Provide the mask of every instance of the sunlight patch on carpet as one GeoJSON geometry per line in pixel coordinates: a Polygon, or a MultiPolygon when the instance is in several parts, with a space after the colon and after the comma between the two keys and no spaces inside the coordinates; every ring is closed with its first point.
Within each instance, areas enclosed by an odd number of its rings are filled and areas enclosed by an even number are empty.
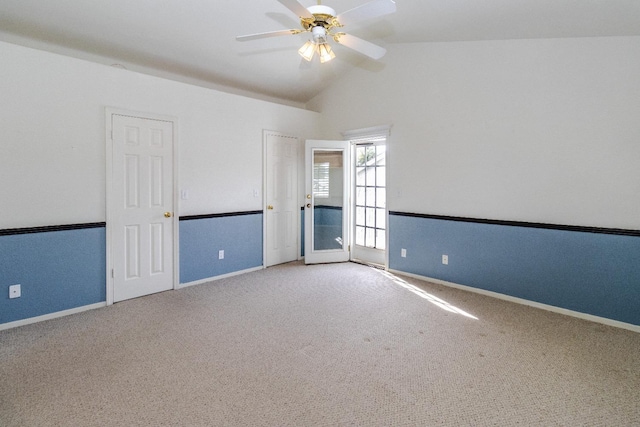
{"type": "Polygon", "coordinates": [[[478,318],[453,305],[448,302],[429,293],[411,284],[389,272],[381,270],[376,270],[388,278],[394,283],[408,290],[444,310],[454,313],[459,314],[478,321],[478,318]]]}

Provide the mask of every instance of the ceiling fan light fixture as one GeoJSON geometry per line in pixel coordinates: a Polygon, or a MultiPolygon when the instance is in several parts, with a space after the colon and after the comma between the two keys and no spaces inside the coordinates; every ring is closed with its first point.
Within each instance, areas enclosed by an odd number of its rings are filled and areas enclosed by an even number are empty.
{"type": "Polygon", "coordinates": [[[382,58],[386,54],[386,49],[347,33],[336,31],[357,22],[387,15],[396,12],[396,5],[395,0],[369,0],[368,2],[337,15],[334,9],[323,5],[321,0],[317,0],[317,5],[306,7],[298,0],[278,0],[282,5],[299,17],[301,29],[295,29],[272,31],[235,37],[239,41],[244,41],[284,35],[295,35],[303,33],[311,33],[311,39],[297,52],[307,61],[311,61],[317,51],[322,63],[332,60],[335,56],[328,43],[329,38],[333,38],[335,42],[353,50],[374,60],[382,58]]]}
{"type": "Polygon", "coordinates": [[[318,45],[318,51],[320,58],[321,63],[324,63],[329,61],[336,57],[328,43],[323,43],[318,45]]]}
{"type": "Polygon", "coordinates": [[[307,61],[311,61],[312,60],[317,49],[317,45],[313,42],[312,41],[308,41],[299,49],[298,53],[307,61]]]}

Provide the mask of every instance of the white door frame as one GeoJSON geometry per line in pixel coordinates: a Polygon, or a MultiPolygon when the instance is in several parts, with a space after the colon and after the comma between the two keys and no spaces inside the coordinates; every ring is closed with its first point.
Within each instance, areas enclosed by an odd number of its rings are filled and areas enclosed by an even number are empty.
{"type": "MultiPolygon", "coordinates": [[[[342,132],[343,138],[351,143],[352,157],[352,162],[354,162],[355,154],[355,147],[358,142],[381,137],[385,138],[386,151],[385,156],[385,161],[386,165],[385,172],[385,178],[387,191],[386,195],[387,197],[385,221],[386,233],[385,239],[384,268],[388,271],[389,261],[389,200],[390,196],[389,175],[389,145],[391,137],[391,125],[383,125],[366,128],[353,130],[342,132]]],[[[354,193],[351,201],[352,215],[350,219],[350,236],[352,244],[351,251],[351,259],[353,260],[354,249],[355,245],[355,209],[353,209],[355,205],[355,195],[354,193]]],[[[350,190],[353,194],[355,187],[355,177],[354,175],[350,190]]],[[[355,167],[353,173],[355,176],[355,167]]]]}
{"type": "Polygon", "coordinates": [[[133,111],[111,107],[105,107],[105,128],[106,164],[106,204],[105,208],[106,214],[106,303],[111,306],[114,302],[114,287],[112,246],[112,213],[110,208],[113,197],[113,168],[112,115],[121,115],[145,119],[171,122],[173,126],[173,162],[172,166],[173,170],[172,197],[174,212],[172,219],[173,227],[173,289],[177,289],[179,282],[179,240],[178,191],[178,121],[176,117],[133,111]]]}
{"type": "MultiPolygon", "coordinates": [[[[268,159],[267,156],[268,152],[267,143],[268,135],[273,135],[282,137],[295,139],[297,143],[298,155],[296,162],[296,183],[295,196],[297,201],[299,196],[299,192],[297,187],[299,183],[299,159],[300,145],[299,147],[300,138],[277,131],[265,130],[263,132],[263,175],[262,196],[263,226],[263,259],[262,264],[263,268],[267,268],[268,233],[267,224],[267,206],[268,200],[266,200],[267,194],[267,185],[269,181],[267,174],[268,169],[267,164],[268,159]]],[[[300,258],[301,249],[300,234],[300,213],[298,203],[296,203],[296,213],[295,217],[296,227],[296,236],[297,248],[296,259],[300,258]]]]}

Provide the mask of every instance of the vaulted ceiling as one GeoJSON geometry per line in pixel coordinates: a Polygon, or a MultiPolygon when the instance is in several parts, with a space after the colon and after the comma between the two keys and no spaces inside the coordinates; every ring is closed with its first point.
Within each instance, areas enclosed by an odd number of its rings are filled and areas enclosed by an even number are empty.
{"type": "MultiPolygon", "coordinates": [[[[296,50],[309,38],[308,34],[291,35],[240,43],[234,37],[240,35],[300,27],[299,20],[291,11],[275,0],[232,1],[212,0],[61,0],[53,1],[31,0],[1,0],[0,5],[0,40],[63,54],[110,65],[117,64],[131,70],[293,105],[302,106],[326,87],[335,78],[355,67],[363,67],[373,70],[384,66],[386,57],[376,62],[343,46],[333,46],[337,58],[321,65],[317,59],[309,63],[301,59],[296,50]]],[[[439,42],[544,38],[617,36],[640,36],[640,0],[396,0],[397,13],[365,22],[343,30],[390,49],[397,43],[439,42]]],[[[326,0],[322,2],[340,13],[363,4],[369,0],[326,0]]],[[[305,7],[317,4],[315,0],[299,0],[305,7]]]]}

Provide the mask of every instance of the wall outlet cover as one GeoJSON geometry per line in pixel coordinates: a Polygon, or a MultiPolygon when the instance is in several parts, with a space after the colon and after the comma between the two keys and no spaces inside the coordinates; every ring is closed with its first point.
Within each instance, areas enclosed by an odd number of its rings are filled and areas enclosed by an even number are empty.
{"type": "Polygon", "coordinates": [[[21,285],[19,284],[15,285],[13,285],[9,286],[9,299],[18,298],[21,296],[21,285]]]}

